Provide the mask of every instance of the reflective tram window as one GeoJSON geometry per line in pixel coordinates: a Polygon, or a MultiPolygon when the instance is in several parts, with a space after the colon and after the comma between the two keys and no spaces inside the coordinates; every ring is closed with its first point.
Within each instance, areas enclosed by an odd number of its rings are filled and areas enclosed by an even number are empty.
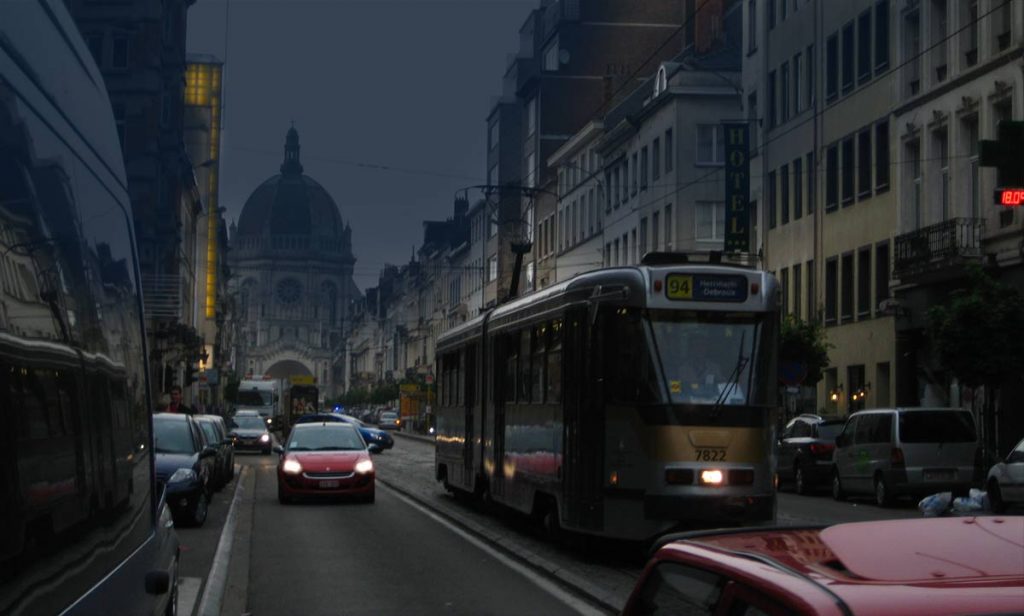
{"type": "MultiPolygon", "coordinates": [[[[121,161],[112,119],[107,130],[72,127],[67,120],[111,117],[109,109],[97,111],[95,99],[108,100],[93,91],[74,100],[79,109],[55,108],[60,100],[42,96],[36,77],[15,69],[0,56],[0,319],[0,495],[0,613],[52,613],[65,609],[93,587],[140,546],[152,531],[150,443],[142,334],[124,180],[106,161],[121,161]]],[[[96,88],[88,74],[54,69],[66,92],[96,88]]],[[[32,35],[53,49],[64,46],[58,33],[41,38],[42,27],[32,35]]],[[[28,45],[26,36],[16,36],[9,46],[28,45]]],[[[42,60],[58,63],[63,55],[53,52],[42,60]]],[[[26,11],[23,26],[35,24],[26,11]]]]}

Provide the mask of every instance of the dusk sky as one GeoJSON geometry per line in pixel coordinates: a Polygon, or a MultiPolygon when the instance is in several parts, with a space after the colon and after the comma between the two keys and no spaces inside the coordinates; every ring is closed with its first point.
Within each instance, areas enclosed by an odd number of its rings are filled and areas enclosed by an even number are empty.
{"type": "Polygon", "coordinates": [[[486,115],[494,97],[499,94],[508,56],[518,49],[518,29],[537,2],[514,0],[369,0],[230,0],[199,0],[190,10],[188,52],[211,54],[226,60],[220,199],[229,221],[237,219],[248,196],[263,181],[277,172],[282,160],[285,133],[293,120],[299,132],[305,173],[321,183],[336,200],[344,220],[351,223],[356,264],[354,278],[361,290],[374,285],[384,263],[404,264],[422,241],[422,220],[451,217],[454,192],[462,187],[485,182],[486,115]],[[364,165],[391,167],[385,171],[364,165]]]}

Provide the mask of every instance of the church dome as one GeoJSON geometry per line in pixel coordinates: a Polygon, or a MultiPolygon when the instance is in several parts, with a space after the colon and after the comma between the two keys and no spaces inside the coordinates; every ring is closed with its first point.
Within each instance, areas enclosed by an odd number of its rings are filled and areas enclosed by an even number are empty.
{"type": "Polygon", "coordinates": [[[298,132],[292,126],[287,133],[285,148],[285,158],[280,168],[281,173],[268,179],[255,189],[244,205],[237,227],[237,234],[242,237],[249,236],[305,236],[336,237],[342,235],[344,228],[337,205],[325,189],[317,182],[304,174],[299,155],[300,150],[298,132]]]}

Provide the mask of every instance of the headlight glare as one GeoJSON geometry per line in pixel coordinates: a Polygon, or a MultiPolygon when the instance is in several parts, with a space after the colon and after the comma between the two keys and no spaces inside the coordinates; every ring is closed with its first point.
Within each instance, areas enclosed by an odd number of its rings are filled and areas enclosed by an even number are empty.
{"type": "Polygon", "coordinates": [[[298,474],[302,472],[302,467],[300,463],[296,460],[292,459],[288,459],[284,461],[282,468],[283,472],[290,474],[298,474]]]}
{"type": "Polygon", "coordinates": [[[177,483],[194,480],[196,479],[196,474],[192,469],[184,468],[178,468],[171,476],[168,483],[177,483]]]}
{"type": "Polygon", "coordinates": [[[362,474],[365,474],[373,471],[373,464],[371,460],[367,459],[362,460],[355,465],[355,472],[362,474]]]}
{"type": "Polygon", "coordinates": [[[270,441],[270,435],[265,433],[260,436],[260,441],[265,443],[270,441]]]}

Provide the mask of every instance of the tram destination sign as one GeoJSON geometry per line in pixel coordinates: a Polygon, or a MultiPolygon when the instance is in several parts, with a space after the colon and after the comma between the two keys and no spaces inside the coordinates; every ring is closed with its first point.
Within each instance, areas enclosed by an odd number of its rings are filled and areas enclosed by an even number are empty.
{"type": "Polygon", "coordinates": [[[669,274],[666,278],[666,297],[671,300],[684,301],[729,302],[741,302],[746,301],[748,294],[748,285],[746,277],[733,275],[697,274],[669,274]]]}

